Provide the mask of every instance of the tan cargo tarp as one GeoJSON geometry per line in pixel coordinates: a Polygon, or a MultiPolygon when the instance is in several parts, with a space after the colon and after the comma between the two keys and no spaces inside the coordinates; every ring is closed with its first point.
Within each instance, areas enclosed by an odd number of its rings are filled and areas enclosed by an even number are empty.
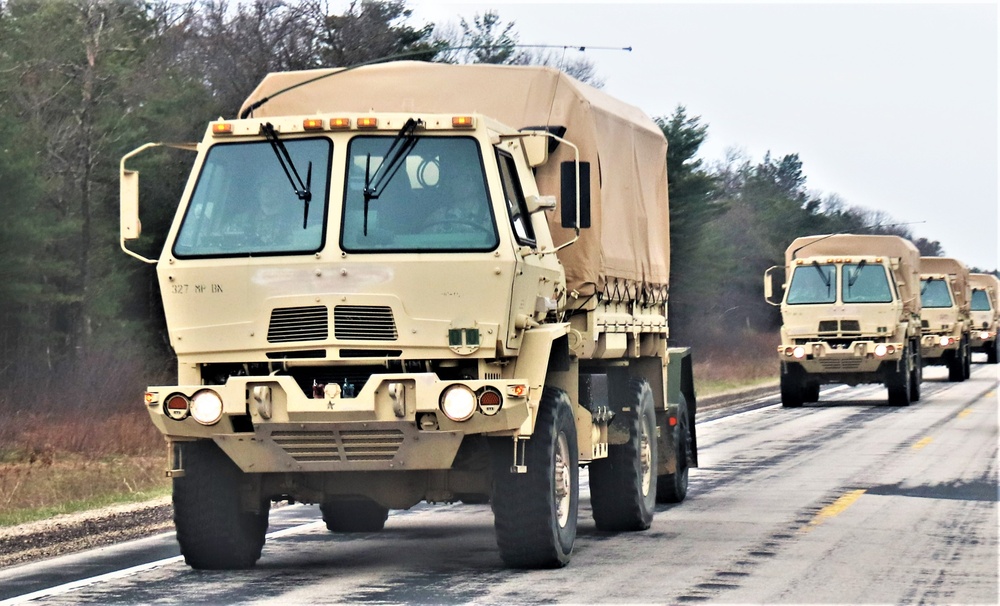
{"type": "Polygon", "coordinates": [[[907,310],[919,314],[921,310],[920,297],[920,285],[921,259],[918,249],[907,239],[890,235],[872,235],[836,234],[799,237],[786,250],[786,267],[790,268],[795,259],[800,259],[819,256],[880,256],[899,259],[900,267],[896,277],[904,282],[900,287],[900,296],[907,310]]]}
{"type": "MultiPolygon", "coordinates": [[[[251,114],[255,117],[342,112],[371,112],[478,113],[495,119],[513,128],[565,126],[565,138],[580,147],[581,161],[591,163],[591,228],[581,231],[581,239],[558,254],[567,271],[568,288],[586,296],[604,288],[607,279],[615,278],[646,285],[666,286],[669,276],[669,219],[666,166],[666,141],[656,124],[640,110],[551,68],[533,66],[455,65],[405,61],[382,64],[348,70],[277,95],[278,91],[338,69],[274,73],[267,76],[245,102],[241,111],[265,97],[274,96],[251,114]]],[[[535,173],[541,194],[560,195],[559,164],[574,159],[572,148],[561,144],[546,164],[535,173]]],[[[572,238],[574,230],[561,228],[559,210],[548,214],[557,245],[572,238]]]]}

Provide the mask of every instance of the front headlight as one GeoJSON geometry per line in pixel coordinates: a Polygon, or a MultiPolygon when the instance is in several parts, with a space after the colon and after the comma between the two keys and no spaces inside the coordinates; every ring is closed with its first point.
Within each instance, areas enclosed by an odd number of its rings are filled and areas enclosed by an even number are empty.
{"type": "Polygon", "coordinates": [[[223,411],[223,403],[220,396],[216,392],[206,389],[198,392],[191,398],[190,415],[199,423],[205,425],[212,425],[216,423],[221,419],[223,411]]]}
{"type": "Polygon", "coordinates": [[[988,340],[990,337],[990,333],[987,331],[981,331],[980,334],[980,339],[984,340],[988,340]]]}
{"type": "Polygon", "coordinates": [[[475,413],[477,402],[475,393],[465,385],[456,384],[450,386],[443,391],[441,398],[441,408],[445,415],[453,421],[460,422],[468,420],[475,413]]]}
{"type": "Polygon", "coordinates": [[[942,347],[946,347],[954,343],[954,339],[949,336],[941,336],[939,340],[939,345],[942,347]]]}
{"type": "Polygon", "coordinates": [[[875,346],[874,351],[875,356],[882,357],[886,355],[888,351],[887,345],[879,343],[875,346]]]}
{"type": "Polygon", "coordinates": [[[796,346],[793,350],[792,356],[797,359],[801,359],[805,357],[805,348],[801,346],[796,346]]]}

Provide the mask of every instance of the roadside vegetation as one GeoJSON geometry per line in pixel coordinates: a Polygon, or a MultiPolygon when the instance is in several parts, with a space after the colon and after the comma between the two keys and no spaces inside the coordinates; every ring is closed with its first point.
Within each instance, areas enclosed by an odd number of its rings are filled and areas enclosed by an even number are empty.
{"type": "MultiPolygon", "coordinates": [[[[412,60],[551,65],[599,88],[603,83],[592,60],[520,46],[516,29],[493,12],[442,24],[415,23],[404,0],[361,0],[332,15],[327,2],[262,0],[0,0],[0,235],[0,507],[0,525],[118,500],[139,499],[168,491],[163,440],[149,422],[140,398],[145,385],[173,381],[173,368],[155,272],[118,251],[118,163],[121,156],[146,141],[198,141],[208,120],[232,115],[264,75],[273,71],[350,65],[403,53],[412,60]]],[[[702,395],[775,379],[778,314],[762,300],[762,272],[782,260],[782,251],[796,236],[841,231],[896,234],[913,239],[924,255],[942,254],[937,242],[917,237],[880,212],[851,206],[835,195],[809,191],[802,159],[794,152],[755,159],[736,153],[710,164],[698,156],[709,126],[683,108],[647,108],[667,138],[671,228],[670,345],[694,347],[696,388],[702,395]]],[[[157,256],[186,178],[191,156],[164,154],[135,164],[143,173],[143,238],[136,248],[145,255],[157,256]]]]}

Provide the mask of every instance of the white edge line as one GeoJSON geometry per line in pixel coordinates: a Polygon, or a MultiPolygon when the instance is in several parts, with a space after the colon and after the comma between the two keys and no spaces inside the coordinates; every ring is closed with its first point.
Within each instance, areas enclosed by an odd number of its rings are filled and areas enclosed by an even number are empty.
{"type": "MultiPolygon", "coordinates": [[[[744,411],[734,414],[720,417],[701,422],[696,422],[696,426],[705,426],[720,422],[734,419],[748,414],[757,413],[781,407],[780,403],[744,411]]],[[[847,389],[849,385],[839,385],[823,390],[823,393],[828,394],[847,389]]],[[[774,394],[751,400],[748,404],[752,404],[773,398],[774,394]]]]}
{"type": "MultiPolygon", "coordinates": [[[[179,555],[92,577],[79,580],[0,601],[0,606],[12,606],[37,599],[59,595],[94,584],[123,578],[155,568],[183,561],[183,556],[179,555]]],[[[316,521],[273,532],[266,535],[267,539],[273,539],[310,530],[325,523],[321,521],[316,521]]]]}

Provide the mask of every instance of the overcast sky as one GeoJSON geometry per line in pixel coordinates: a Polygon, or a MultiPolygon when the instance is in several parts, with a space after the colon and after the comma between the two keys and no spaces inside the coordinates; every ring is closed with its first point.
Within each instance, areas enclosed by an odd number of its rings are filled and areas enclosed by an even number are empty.
{"type": "Polygon", "coordinates": [[[798,152],[807,178],[807,187],[818,195],[838,194],[847,204],[886,211],[897,221],[910,223],[915,236],[940,241],[947,255],[984,269],[998,268],[998,12],[996,2],[963,4],[897,3],[880,4],[814,3],[571,3],[409,1],[415,25],[430,21],[441,26],[494,9],[504,22],[514,21],[521,43],[584,46],[633,47],[633,52],[594,50],[586,52],[605,81],[604,91],[639,107],[651,116],[670,115],[679,103],[709,126],[709,137],[699,155],[708,162],[722,161],[728,149],[737,148],[757,163],[769,150],[774,157],[798,152]]]}

